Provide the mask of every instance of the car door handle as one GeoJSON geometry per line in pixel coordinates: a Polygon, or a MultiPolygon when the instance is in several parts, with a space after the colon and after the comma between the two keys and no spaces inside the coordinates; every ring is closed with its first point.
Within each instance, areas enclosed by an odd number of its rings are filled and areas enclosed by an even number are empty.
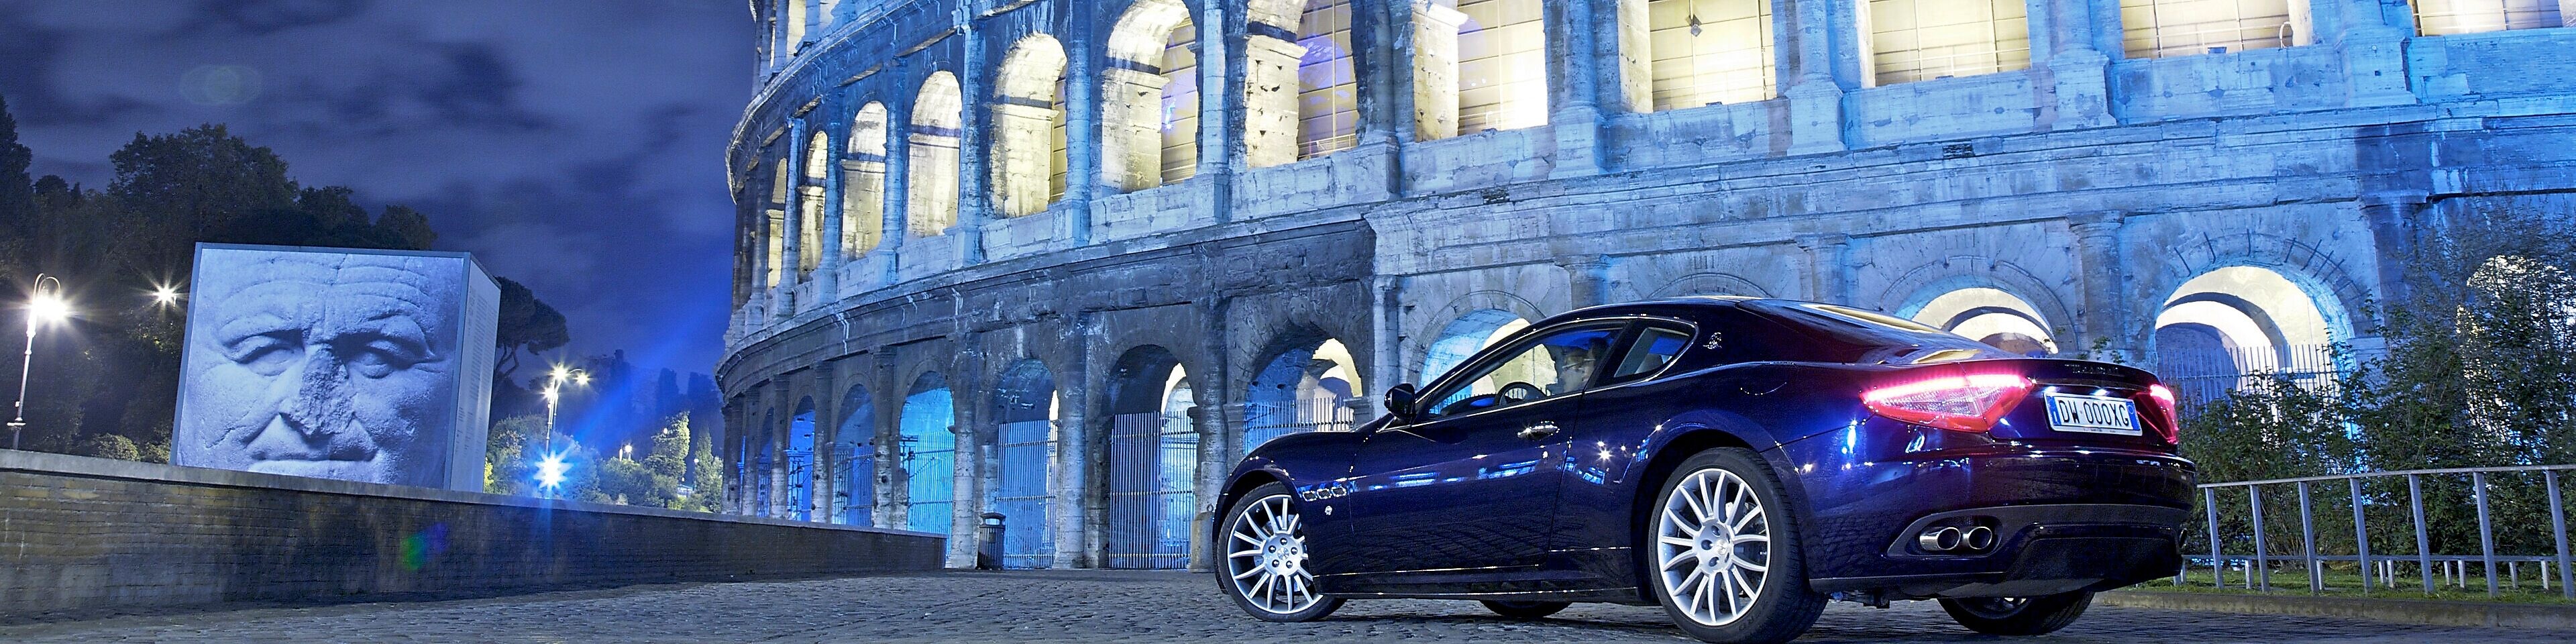
{"type": "Polygon", "coordinates": [[[1524,427],[1517,433],[1520,438],[1533,441],[1545,439],[1559,432],[1559,426],[1551,421],[1541,421],[1524,427]]]}

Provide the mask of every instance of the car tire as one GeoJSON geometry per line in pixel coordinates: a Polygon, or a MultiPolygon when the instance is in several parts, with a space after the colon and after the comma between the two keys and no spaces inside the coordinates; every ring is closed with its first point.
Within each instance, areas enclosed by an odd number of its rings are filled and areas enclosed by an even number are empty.
{"type": "Polygon", "coordinates": [[[1487,600],[1480,603],[1499,616],[1515,620],[1534,620],[1552,615],[1570,606],[1570,602],[1532,601],[1503,601],[1487,600]]]}
{"type": "Polygon", "coordinates": [[[1958,624],[1980,633],[2015,636],[2041,635],[2059,630],[2072,623],[2084,613],[2093,599],[2093,593],[2080,591],[2032,598],[1985,598],[1939,599],[1943,608],[1958,624]]]}
{"type": "Polygon", "coordinates": [[[1789,641],[1806,632],[1820,614],[1828,598],[1810,588],[1805,574],[1798,528],[1790,516],[1781,480],[1755,452],[1738,448],[1716,448],[1690,456],[1661,481],[1652,505],[1643,508],[1643,584],[1681,630],[1703,641],[1736,644],[1771,644],[1789,641]],[[1714,584],[1725,584],[1722,597],[1714,584]]]}
{"type": "Polygon", "coordinates": [[[1247,614],[1271,622],[1302,622],[1323,618],[1342,606],[1343,598],[1322,595],[1314,590],[1314,575],[1303,567],[1306,559],[1303,526],[1298,514],[1300,506],[1285,485],[1273,481],[1243,494],[1226,512],[1216,548],[1218,560],[1215,578],[1222,592],[1247,614]]]}

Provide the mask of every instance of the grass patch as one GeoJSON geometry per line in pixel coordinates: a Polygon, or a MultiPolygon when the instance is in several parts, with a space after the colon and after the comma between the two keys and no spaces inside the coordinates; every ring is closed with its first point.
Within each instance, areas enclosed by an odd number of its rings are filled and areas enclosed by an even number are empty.
{"type": "MultiPolygon", "coordinates": [[[[2422,591],[2422,577],[2399,574],[2394,589],[2383,586],[2384,580],[2374,579],[2370,591],[2362,591],[2362,577],[2356,573],[2327,570],[2321,579],[2323,588],[2316,596],[2386,599],[2477,601],[2553,605],[2576,605],[2576,601],[2566,597],[2555,579],[2549,580],[2549,589],[2543,590],[2532,566],[2523,566],[2518,580],[2507,575],[2504,566],[2499,565],[2497,594],[2491,597],[2486,591],[2482,566],[2468,565],[2465,588],[2437,577],[2437,588],[2431,595],[2422,591]]],[[[2127,587],[2121,590],[2213,594],[2310,595],[2308,576],[2296,565],[2271,571],[2269,592],[2246,589],[2247,570],[2227,570],[2226,587],[2214,587],[2211,572],[2205,567],[2186,573],[2183,583],[2177,584],[2174,578],[2167,577],[2127,587]]]]}

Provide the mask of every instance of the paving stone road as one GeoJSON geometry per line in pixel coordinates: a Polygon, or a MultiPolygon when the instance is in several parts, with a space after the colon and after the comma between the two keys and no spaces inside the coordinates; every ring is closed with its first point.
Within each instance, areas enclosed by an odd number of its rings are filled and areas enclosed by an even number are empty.
{"type": "MultiPolygon", "coordinates": [[[[1041,571],[996,573],[962,572],[770,582],[662,585],[467,600],[247,609],[0,626],[0,642],[27,644],[62,642],[474,642],[519,643],[656,642],[699,644],[731,642],[1281,642],[1689,642],[1656,608],[1581,604],[1544,621],[1514,622],[1495,617],[1473,602],[1400,600],[1351,602],[1326,622],[1276,625],[1247,618],[1219,596],[1207,575],[1172,572],[1041,571]]],[[[2560,643],[2576,641],[2576,633],[2395,625],[2369,621],[2096,607],[2072,627],[2036,642],[2313,642],[2356,643],[2423,642],[2560,643]]],[[[1998,641],[1954,626],[1931,602],[1908,602],[1885,611],[1841,603],[1832,606],[1802,642],[1925,642],[1998,641]]]]}

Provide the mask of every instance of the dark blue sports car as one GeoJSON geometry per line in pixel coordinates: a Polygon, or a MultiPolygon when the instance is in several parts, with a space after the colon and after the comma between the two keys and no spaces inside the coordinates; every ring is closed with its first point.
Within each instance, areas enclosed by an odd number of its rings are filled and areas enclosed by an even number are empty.
{"type": "Polygon", "coordinates": [[[1997,634],[2043,634],[2072,622],[2099,591],[2173,574],[2196,474],[2177,452],[2173,395],[2145,371],[2110,363],[2013,356],[1952,334],[1880,313],[1827,304],[1748,298],[1681,298],[1587,308],[1543,320],[1487,348],[1424,387],[1400,385],[1387,392],[1384,416],[1353,431],[1299,434],[1264,443],[1231,472],[1213,538],[1222,590],[1256,618],[1279,621],[1316,620],[1351,598],[1475,598],[1508,618],[1538,618],[1580,601],[1662,606],[1681,629],[1710,642],[1780,642],[1802,634],[1830,598],[1882,606],[1893,600],[1936,599],[1966,628],[1997,634]]]}

